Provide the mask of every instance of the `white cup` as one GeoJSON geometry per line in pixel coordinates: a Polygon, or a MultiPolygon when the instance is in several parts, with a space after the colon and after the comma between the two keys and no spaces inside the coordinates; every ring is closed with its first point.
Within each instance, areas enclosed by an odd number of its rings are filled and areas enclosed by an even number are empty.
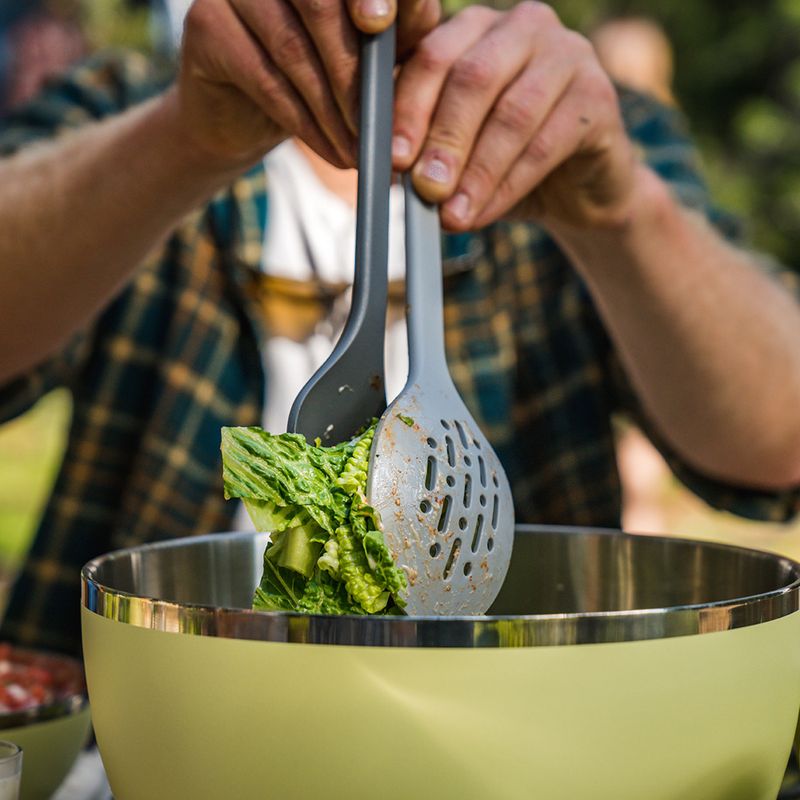
{"type": "Polygon", "coordinates": [[[23,754],[21,748],[10,742],[0,740],[0,800],[18,800],[20,793],[20,786],[22,771],[23,754]]]}

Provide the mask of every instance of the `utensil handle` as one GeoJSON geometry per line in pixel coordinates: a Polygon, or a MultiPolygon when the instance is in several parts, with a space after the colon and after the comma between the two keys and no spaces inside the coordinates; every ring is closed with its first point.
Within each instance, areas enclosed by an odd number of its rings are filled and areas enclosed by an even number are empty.
{"type": "Polygon", "coordinates": [[[438,207],[424,202],[414,189],[410,174],[403,175],[405,195],[407,312],[409,359],[409,382],[417,382],[419,375],[426,374],[426,380],[437,377],[449,378],[445,349],[440,225],[438,207]]]}
{"type": "Polygon", "coordinates": [[[393,73],[395,58],[395,25],[377,36],[363,36],[361,47],[362,62],[358,189],[355,266],[351,312],[346,327],[365,332],[371,346],[380,348],[382,355],[385,332],[388,284],[389,198],[392,171],[391,148],[393,100],[393,73]]]}

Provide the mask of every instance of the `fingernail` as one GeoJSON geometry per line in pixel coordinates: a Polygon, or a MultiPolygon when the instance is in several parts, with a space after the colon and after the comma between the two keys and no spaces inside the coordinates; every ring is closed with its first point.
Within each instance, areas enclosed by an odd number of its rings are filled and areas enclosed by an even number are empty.
{"type": "Polygon", "coordinates": [[[435,157],[425,160],[421,175],[433,182],[445,185],[449,183],[450,179],[450,169],[443,161],[435,157]]]}
{"type": "Polygon", "coordinates": [[[409,140],[403,136],[393,136],[392,143],[392,154],[395,159],[407,159],[411,154],[411,144],[409,140]]]}
{"type": "Polygon", "coordinates": [[[391,7],[388,0],[360,0],[358,7],[360,15],[364,18],[369,19],[382,19],[389,16],[391,12],[391,7]]]}
{"type": "Polygon", "coordinates": [[[470,205],[470,200],[468,195],[460,191],[445,205],[449,213],[459,220],[466,221],[469,215],[470,205]]]}

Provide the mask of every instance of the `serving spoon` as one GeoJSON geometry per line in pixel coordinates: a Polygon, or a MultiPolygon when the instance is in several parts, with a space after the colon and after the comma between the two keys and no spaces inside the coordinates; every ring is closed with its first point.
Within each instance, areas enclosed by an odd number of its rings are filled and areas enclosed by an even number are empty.
{"type": "Polygon", "coordinates": [[[510,562],[514,528],[514,509],[509,482],[499,459],[462,400],[452,380],[445,356],[441,248],[438,208],[426,204],[415,192],[409,175],[404,176],[405,195],[407,308],[409,355],[409,375],[405,387],[383,415],[374,435],[368,481],[368,499],[380,516],[385,540],[396,562],[407,574],[406,613],[417,615],[485,614],[500,590],[510,562]]]}
{"type": "Polygon", "coordinates": [[[328,446],[347,440],[372,420],[380,417],[386,407],[384,349],[388,285],[389,194],[391,183],[391,147],[393,96],[393,72],[395,56],[395,25],[380,34],[363,37],[361,47],[362,63],[358,186],[355,263],[351,309],[341,335],[331,354],[298,394],[290,411],[287,431],[304,434],[309,442],[318,438],[328,446]]]}
{"type": "Polygon", "coordinates": [[[415,615],[485,614],[501,588],[510,561],[515,517],[509,484],[500,462],[452,383],[445,356],[440,225],[437,208],[425,204],[414,189],[409,176],[405,176],[407,297],[409,376],[403,391],[386,410],[384,370],[384,346],[388,284],[388,237],[395,26],[382,34],[362,40],[361,114],[355,268],[352,305],[344,330],[332,353],[298,395],[290,413],[288,430],[331,444],[348,439],[373,418],[380,417],[371,449],[367,497],[381,519],[385,539],[396,563],[406,572],[405,611],[415,615]]]}

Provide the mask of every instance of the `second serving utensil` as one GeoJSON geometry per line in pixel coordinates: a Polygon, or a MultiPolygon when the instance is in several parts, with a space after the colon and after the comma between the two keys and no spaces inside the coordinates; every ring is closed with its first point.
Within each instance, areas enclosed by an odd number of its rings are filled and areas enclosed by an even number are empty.
{"type": "Polygon", "coordinates": [[[514,527],[514,509],[509,483],[499,459],[462,400],[450,376],[445,355],[441,248],[438,209],[425,204],[415,192],[409,176],[405,176],[407,313],[409,352],[409,376],[405,387],[380,420],[373,442],[367,496],[381,518],[384,536],[396,563],[406,571],[409,585],[405,596],[407,613],[414,615],[484,614],[500,590],[510,562],[514,527]]]}
{"type": "Polygon", "coordinates": [[[355,265],[351,309],[343,331],[331,355],[298,394],[290,412],[287,430],[305,435],[310,442],[319,437],[327,445],[347,440],[372,419],[380,416],[386,407],[384,360],[384,350],[388,281],[389,192],[391,181],[391,148],[395,30],[393,26],[382,34],[364,37],[361,50],[362,62],[359,161],[355,265]]]}

